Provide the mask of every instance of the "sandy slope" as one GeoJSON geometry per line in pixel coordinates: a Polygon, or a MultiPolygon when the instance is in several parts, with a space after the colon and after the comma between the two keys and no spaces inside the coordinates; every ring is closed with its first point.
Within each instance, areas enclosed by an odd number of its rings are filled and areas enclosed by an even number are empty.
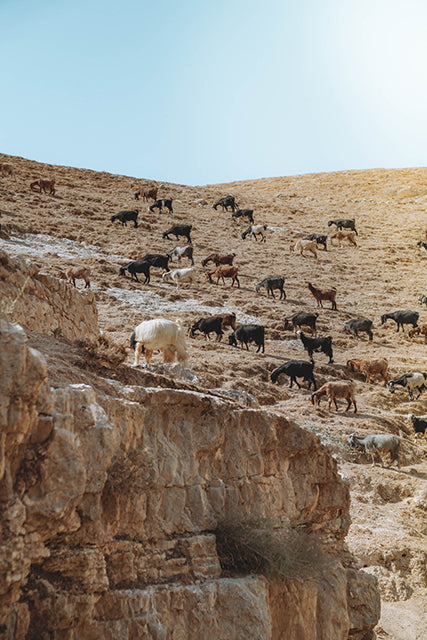
{"type": "MultiPolygon", "coordinates": [[[[236,312],[238,321],[265,324],[267,341],[265,354],[256,354],[253,345],[248,353],[229,346],[226,338],[219,345],[200,338],[189,340],[190,364],[200,387],[244,390],[255,396],[259,403],[295,419],[302,427],[315,431],[341,462],[343,474],[350,479],[353,495],[353,521],[348,542],[366,568],[379,577],[384,604],[380,638],[425,638],[427,579],[427,447],[421,437],[416,447],[405,417],[407,413],[427,414],[427,394],[410,403],[405,391],[392,395],[380,384],[366,384],[359,378],[356,382],[359,412],[355,415],[311,407],[308,390],[288,389],[286,380],[274,387],[269,380],[270,371],[289,358],[306,358],[299,341],[283,328],[283,317],[297,311],[316,311],[316,305],[305,283],[309,280],[321,286],[336,285],[338,311],[319,309],[319,334],[333,336],[336,363],[328,365],[325,355],[315,355],[317,383],[347,377],[345,361],[356,356],[388,357],[392,377],[408,371],[426,370],[427,347],[422,340],[395,331],[394,323],[380,326],[380,314],[398,309],[419,310],[421,323],[427,321],[427,307],[421,308],[416,298],[427,291],[426,273],[427,255],[416,248],[416,241],[426,237],[427,169],[354,171],[257,180],[210,186],[159,185],[160,196],[174,198],[174,216],[148,213],[146,204],[134,201],[133,192],[147,181],[85,170],[45,165],[4,155],[0,160],[14,163],[16,179],[0,178],[3,240],[23,233],[47,234],[58,239],[53,245],[26,238],[27,247],[3,245],[8,250],[34,252],[36,262],[54,276],[66,265],[84,262],[92,269],[102,329],[116,342],[127,346],[130,332],[139,321],[157,316],[181,319],[185,325],[222,308],[236,312]],[[195,260],[199,275],[197,290],[185,287],[178,291],[162,282],[159,270],[153,270],[150,287],[117,276],[119,266],[148,252],[167,252],[179,243],[162,239],[162,232],[176,222],[192,224],[195,260]],[[403,432],[402,470],[371,468],[367,457],[351,452],[346,444],[349,433],[392,432],[403,432]],[[290,243],[310,232],[328,233],[329,218],[356,218],[359,248],[335,248],[319,254],[318,261],[288,252],[290,243]],[[255,220],[269,225],[266,245],[240,238],[245,225],[230,220],[230,213],[212,210],[211,203],[226,193],[234,194],[242,207],[253,208],[255,220]],[[214,250],[235,252],[241,275],[241,289],[207,284],[200,260],[214,250]],[[271,301],[253,291],[254,283],[272,274],[285,276],[287,301],[271,301]],[[342,332],[343,321],[355,317],[371,317],[374,321],[374,342],[357,341],[342,332]],[[119,210],[139,207],[140,227],[111,225],[110,216],[119,210]],[[40,177],[56,176],[56,196],[32,193],[29,189],[30,180],[40,177]],[[405,625],[398,625],[396,616],[405,617],[405,625]],[[196,203],[205,198],[207,207],[196,203]]],[[[58,382],[86,380],[88,375],[75,355],[64,354],[60,365],[61,341],[32,336],[35,345],[46,353],[58,382]]],[[[96,384],[97,371],[91,371],[91,382],[96,384]]]]}

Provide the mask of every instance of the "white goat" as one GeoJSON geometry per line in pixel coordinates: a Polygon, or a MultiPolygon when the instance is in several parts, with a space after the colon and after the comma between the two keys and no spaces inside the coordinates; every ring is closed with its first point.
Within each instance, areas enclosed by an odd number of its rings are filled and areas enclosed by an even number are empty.
{"type": "Polygon", "coordinates": [[[418,392],[416,399],[420,396],[423,390],[427,389],[427,373],[421,372],[414,372],[410,373],[404,374],[397,378],[389,381],[387,385],[390,392],[394,394],[396,385],[404,387],[408,390],[410,400],[414,401],[414,392],[418,392]]]}
{"type": "Polygon", "coordinates": [[[135,360],[133,366],[137,366],[142,352],[145,352],[146,363],[150,362],[154,349],[163,350],[164,362],[173,362],[176,355],[178,362],[185,362],[188,358],[185,342],[185,334],[183,329],[178,323],[165,319],[162,318],[145,321],[137,326],[131,335],[130,342],[130,346],[135,349],[135,360]]]}
{"type": "MultiPolygon", "coordinates": [[[[371,454],[373,468],[375,465],[375,453],[381,451],[390,451],[393,460],[397,460],[398,467],[400,470],[399,452],[399,448],[401,440],[399,436],[387,434],[378,434],[368,435],[364,437],[358,436],[354,433],[348,437],[349,444],[351,448],[358,447],[364,448],[366,452],[371,454]]],[[[381,465],[383,467],[383,462],[380,455],[381,465]]]]}
{"type": "Polygon", "coordinates": [[[167,272],[162,275],[162,279],[166,282],[175,282],[177,290],[179,288],[179,284],[183,282],[189,282],[193,283],[194,287],[196,286],[195,279],[197,271],[194,268],[190,267],[189,268],[175,269],[167,272]]]}

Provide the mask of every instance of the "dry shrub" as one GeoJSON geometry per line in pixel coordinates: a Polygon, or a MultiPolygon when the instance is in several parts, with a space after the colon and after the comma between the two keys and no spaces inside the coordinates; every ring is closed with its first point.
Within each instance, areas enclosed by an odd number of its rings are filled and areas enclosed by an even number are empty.
{"type": "Polygon", "coordinates": [[[114,342],[107,336],[104,334],[99,336],[96,340],[89,340],[77,341],[77,345],[84,350],[86,356],[93,360],[98,364],[110,368],[115,368],[124,362],[127,357],[127,351],[125,347],[114,342]]]}
{"type": "Polygon", "coordinates": [[[126,454],[123,452],[118,453],[113,459],[110,467],[108,471],[107,479],[104,490],[110,493],[117,494],[134,495],[145,490],[153,484],[154,475],[153,462],[146,449],[134,450],[126,454]]]}
{"type": "Polygon", "coordinates": [[[215,531],[218,555],[222,569],[227,571],[241,573],[259,573],[269,578],[280,577],[309,579],[317,576],[327,564],[327,555],[322,548],[319,540],[316,536],[308,534],[299,528],[276,526],[272,518],[267,517],[243,516],[230,517],[219,522],[215,531]]]}

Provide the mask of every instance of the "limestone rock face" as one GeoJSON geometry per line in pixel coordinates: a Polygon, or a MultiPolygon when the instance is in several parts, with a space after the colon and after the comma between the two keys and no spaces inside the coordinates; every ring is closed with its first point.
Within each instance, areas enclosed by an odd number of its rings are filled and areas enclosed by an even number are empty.
{"type": "Polygon", "coordinates": [[[0,311],[13,312],[14,321],[33,331],[57,334],[72,340],[78,340],[96,338],[99,334],[97,319],[98,315],[94,295],[89,291],[79,291],[64,280],[60,280],[49,275],[42,273],[33,262],[22,257],[9,257],[4,251],[0,251],[0,299],[3,303],[4,309],[0,307],[0,311]]]}
{"type": "Polygon", "coordinates": [[[343,542],[349,526],[349,489],[337,473],[336,464],[316,436],[275,414],[239,406],[227,399],[190,391],[164,388],[116,387],[116,395],[97,395],[91,387],[78,384],[50,390],[43,358],[26,346],[22,328],[2,322],[0,329],[1,538],[0,623],[10,638],[61,638],[85,640],[104,638],[214,639],[223,638],[311,640],[360,638],[375,626],[380,611],[375,578],[359,571],[343,542]],[[302,531],[321,542],[325,559],[315,578],[282,574],[270,580],[258,575],[225,575],[220,565],[215,532],[222,519],[238,515],[268,516],[285,528],[302,531]]]}

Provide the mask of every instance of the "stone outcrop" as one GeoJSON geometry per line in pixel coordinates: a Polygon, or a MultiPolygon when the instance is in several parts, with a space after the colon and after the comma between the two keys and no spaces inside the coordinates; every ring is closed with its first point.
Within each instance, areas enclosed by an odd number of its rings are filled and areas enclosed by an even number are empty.
{"type": "Polygon", "coordinates": [[[58,279],[40,271],[38,267],[31,261],[20,256],[12,257],[0,249],[0,314],[5,315],[29,330],[63,336],[72,340],[94,339],[98,337],[99,331],[97,321],[98,316],[94,294],[89,291],[84,292],[78,291],[66,281],[58,279]]]}
{"type": "Polygon", "coordinates": [[[97,395],[90,386],[78,384],[51,390],[42,356],[28,347],[22,328],[0,321],[0,456],[1,533],[0,628],[11,638],[61,638],[85,640],[104,638],[202,639],[237,638],[307,640],[347,639],[362,640],[375,625],[379,614],[379,598],[375,578],[358,570],[344,543],[349,524],[349,489],[337,472],[336,464],[317,437],[276,414],[238,406],[229,399],[178,389],[115,386],[115,395],[97,395]],[[268,579],[260,575],[226,575],[220,566],[215,533],[222,520],[240,515],[270,518],[285,530],[302,531],[321,545],[323,561],[309,577],[282,574],[268,579]]]}

